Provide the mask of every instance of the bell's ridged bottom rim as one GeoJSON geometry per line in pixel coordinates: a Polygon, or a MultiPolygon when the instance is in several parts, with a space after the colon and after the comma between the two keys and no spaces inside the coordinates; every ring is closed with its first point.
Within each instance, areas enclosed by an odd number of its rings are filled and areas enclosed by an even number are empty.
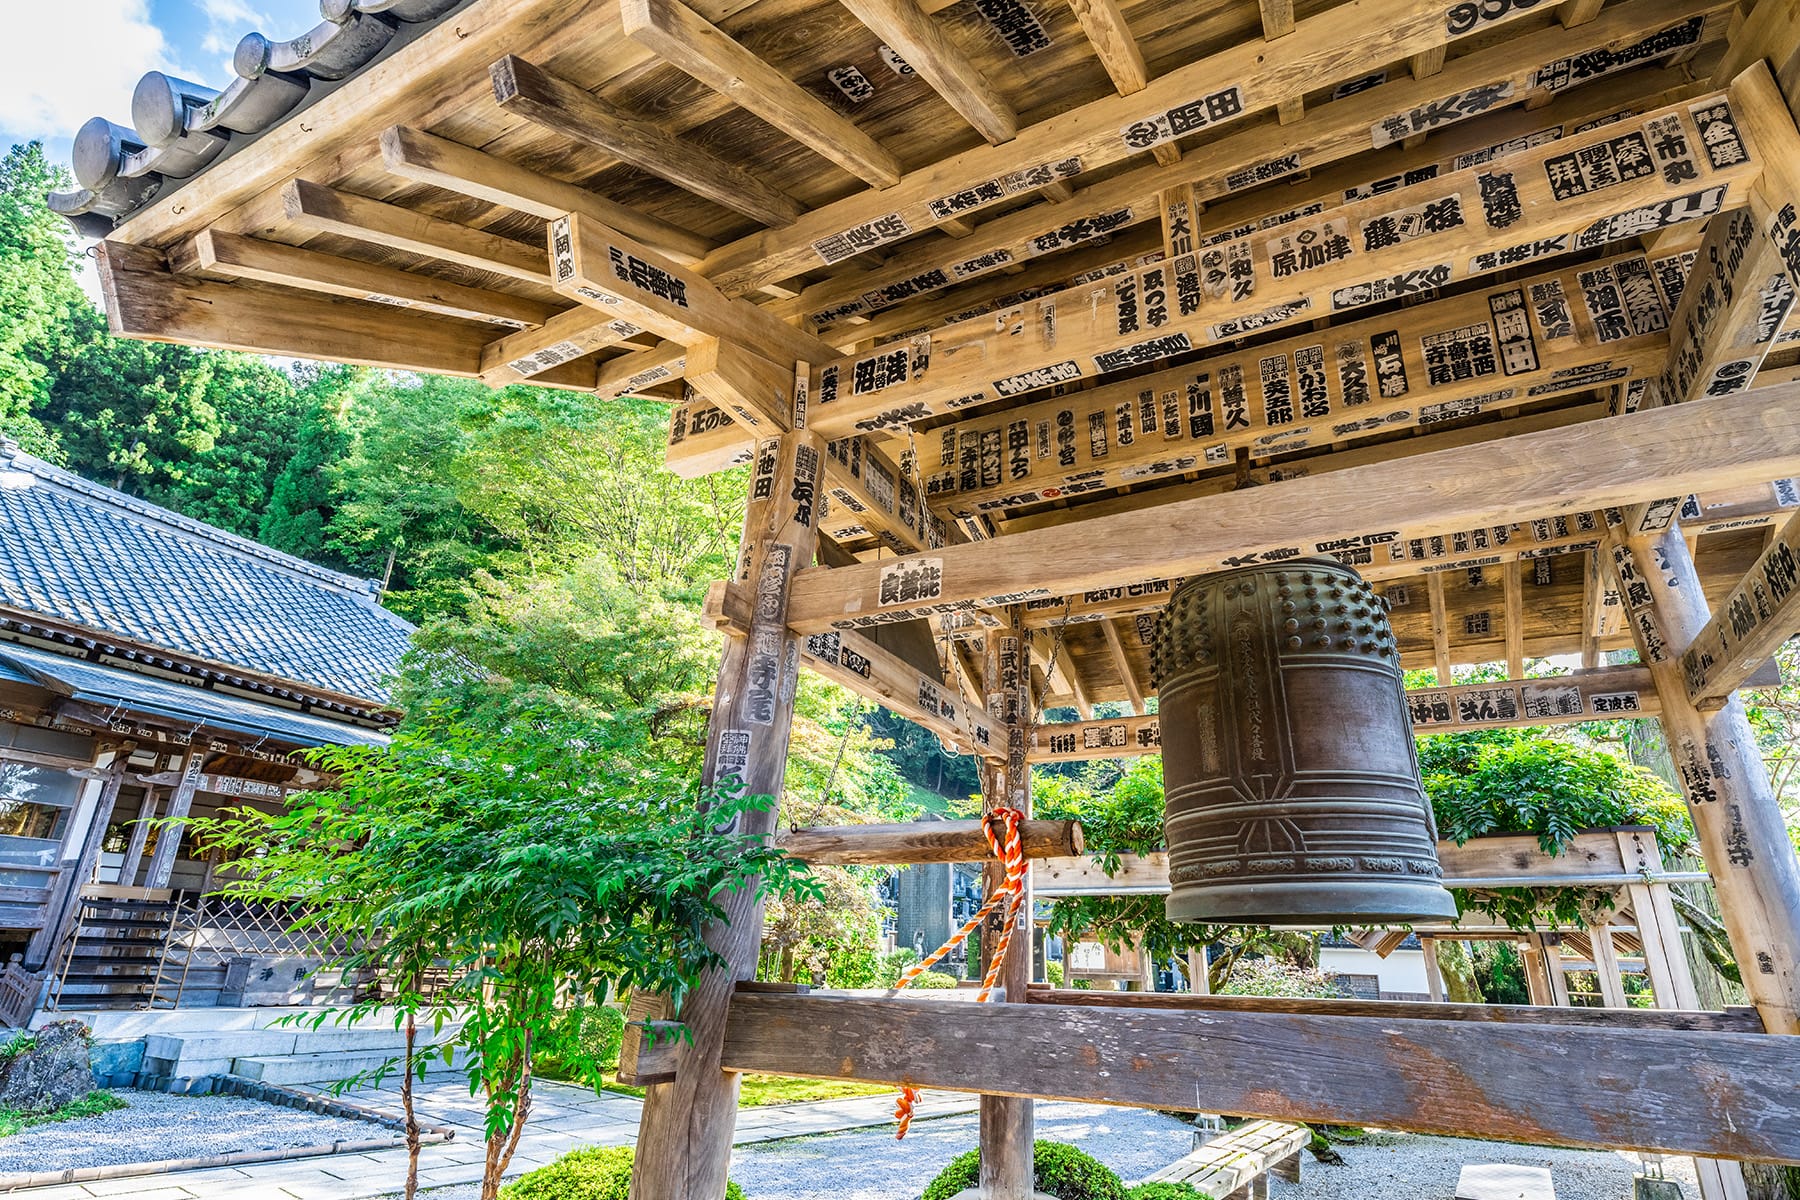
{"type": "Polygon", "coordinates": [[[1346,888],[1341,880],[1330,883],[1291,882],[1255,884],[1234,883],[1211,887],[1189,885],[1171,894],[1166,902],[1166,917],[1173,922],[1325,928],[1339,926],[1453,920],[1459,915],[1452,893],[1433,883],[1384,881],[1378,886],[1363,885],[1346,888]]]}

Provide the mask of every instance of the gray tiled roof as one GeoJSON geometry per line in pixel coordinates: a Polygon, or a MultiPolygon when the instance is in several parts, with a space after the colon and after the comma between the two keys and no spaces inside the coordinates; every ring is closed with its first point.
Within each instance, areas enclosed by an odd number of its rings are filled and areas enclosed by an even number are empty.
{"type": "Polygon", "coordinates": [[[395,670],[413,627],[377,604],[375,584],[322,568],[97,485],[32,457],[0,440],[0,606],[212,664],[290,681],[303,690],[325,690],[381,704],[389,697],[384,681],[395,670]]]}

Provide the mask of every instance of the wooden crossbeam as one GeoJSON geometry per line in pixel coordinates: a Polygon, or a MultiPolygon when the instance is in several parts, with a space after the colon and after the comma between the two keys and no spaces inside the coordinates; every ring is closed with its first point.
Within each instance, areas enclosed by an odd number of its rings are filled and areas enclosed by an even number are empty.
{"type": "Polygon", "coordinates": [[[867,27],[895,52],[989,143],[998,144],[1011,140],[1018,131],[1018,115],[962,50],[953,43],[941,26],[912,0],[845,0],[845,6],[867,27]]]}
{"type": "Polygon", "coordinates": [[[672,341],[664,341],[654,347],[632,351],[602,363],[597,370],[594,389],[599,396],[610,399],[637,392],[682,378],[685,373],[686,348],[672,341]]]}
{"type": "Polygon", "coordinates": [[[1146,707],[1144,693],[1137,680],[1131,658],[1127,653],[1119,631],[1113,620],[1107,619],[1099,623],[1114,665],[1119,675],[1129,703],[1134,713],[1142,715],[1146,707]]]}
{"type": "Polygon", "coordinates": [[[617,316],[598,321],[592,309],[579,304],[534,327],[494,340],[483,347],[481,378],[491,388],[529,380],[535,383],[547,372],[609,346],[616,345],[644,333],[643,328],[617,316]]]}
{"type": "Polygon", "coordinates": [[[1681,656],[1688,696],[1697,708],[1713,712],[1723,707],[1737,689],[1746,686],[1752,675],[1768,661],[1785,641],[1800,630],[1800,516],[1788,520],[1743,579],[1736,584],[1681,656]]]}
{"type": "MultiPolygon", "coordinates": [[[[778,836],[775,844],[786,853],[814,865],[899,865],[939,862],[977,862],[993,858],[980,820],[959,821],[924,821],[890,824],[795,828],[778,836]]],[[[1026,858],[1038,859],[1081,854],[1084,843],[1079,821],[1029,820],[1022,822],[1019,829],[1022,850],[1026,858]]]]}
{"type": "Polygon", "coordinates": [[[1005,733],[979,705],[924,674],[864,636],[849,630],[806,637],[803,644],[802,659],[817,673],[926,728],[960,752],[987,758],[1005,757],[1005,733]]]}
{"type": "Polygon", "coordinates": [[[583,213],[640,240],[685,263],[694,263],[714,247],[711,241],[578,186],[529,169],[495,155],[408,126],[396,125],[381,132],[380,145],[383,167],[391,174],[550,220],[572,211],[583,213]]]}
{"type": "Polygon", "coordinates": [[[1053,1004],[958,1005],[911,999],[871,1000],[831,997],[736,995],[727,1020],[722,1065],[731,1069],[1253,1116],[1555,1145],[1635,1148],[1743,1159],[1800,1162],[1800,1103],[1791,1084],[1800,1069],[1800,1041],[1771,1035],[1427,1020],[1375,1024],[1354,1017],[1255,1012],[1103,1009],[1053,1004]]]}
{"type": "MultiPolygon", "coordinates": [[[[778,236],[762,233],[719,247],[702,268],[728,290],[786,279],[840,260],[837,253],[898,240],[941,221],[930,202],[955,197],[958,217],[1032,189],[1043,172],[1078,160],[1085,173],[1162,143],[1169,114],[1221,95],[1214,108],[1225,111],[1235,88],[1247,113],[1379,69],[1403,54],[1447,40],[1443,10],[1418,0],[1361,0],[1300,22],[1276,59],[1261,42],[1244,43],[1171,71],[1131,95],[1099,100],[1029,128],[1003,147],[979,147],[912,174],[895,188],[858,194],[815,209],[778,236]]],[[[1535,71],[1613,41],[1620,52],[1613,62],[1652,61],[1648,46],[1625,55],[1624,49],[1676,20],[1683,21],[1666,39],[1692,45],[1703,37],[1706,13],[1727,11],[1729,4],[1656,1],[1624,5],[1579,30],[1526,35],[1484,55],[1469,55],[1426,84],[1411,80],[1327,106],[1282,132],[1300,170],[1323,152],[1329,161],[1369,149],[1372,126],[1430,120],[1434,129],[1490,109],[1466,93],[1494,85],[1507,95],[1492,97],[1495,106],[1523,93],[1535,71]]],[[[1213,156],[1223,144],[1212,137],[1228,120],[1207,118],[1192,134],[1206,133],[1207,148],[1135,182],[1128,192],[1145,197],[1175,183],[1226,178],[1271,159],[1267,135],[1259,129],[1235,142],[1236,159],[1213,156]]],[[[1500,19],[1507,22],[1525,12],[1515,8],[1500,19]]]]}
{"type": "Polygon", "coordinates": [[[894,561],[798,573],[789,615],[796,628],[814,632],[1031,598],[1134,585],[1146,577],[1203,573],[1249,562],[1285,560],[1384,530],[1411,537],[1527,521],[1541,515],[1548,495],[1565,511],[1582,512],[1654,498],[1782,478],[1800,472],[1800,413],[1784,413],[1800,385],[1787,385],[1531,434],[1217,496],[1179,502],[1140,514],[1118,514],[1065,527],[1024,531],[990,543],[953,546],[894,561]],[[1567,472],[1567,461],[1584,462],[1581,474],[1567,472]]]}
{"type": "Polygon", "coordinates": [[[196,270],[231,278],[256,280],[326,294],[506,326],[541,326],[551,319],[556,309],[546,303],[491,290],[469,287],[435,277],[216,230],[204,230],[185,247],[181,257],[196,270]]]}
{"type": "MultiPolygon", "coordinates": [[[[1635,80],[1605,79],[1559,96],[1549,108],[1537,114],[1492,110],[1438,132],[1448,155],[1441,164],[1425,155],[1404,154],[1388,168],[1354,166],[1369,144],[1370,129],[1393,114],[1426,108],[1439,99],[1502,80],[1516,97],[1530,90],[1536,70],[1528,64],[1606,48],[1624,38],[1646,40],[1666,36],[1666,26],[1685,31],[1694,20],[1708,21],[1719,6],[1687,1],[1640,0],[1623,5],[1577,36],[1546,31],[1466,56],[1429,84],[1397,82],[1310,111],[1305,120],[1282,131],[1283,146],[1292,152],[1271,160],[1268,133],[1261,127],[1215,140],[1171,168],[1137,168],[1083,189],[1064,210],[1033,206],[983,223],[968,240],[951,245],[930,238],[902,247],[875,271],[846,272],[803,290],[800,299],[777,310],[826,324],[872,311],[900,297],[949,286],[985,271],[1007,269],[1040,253],[1037,240],[1051,233],[1059,247],[1131,223],[1155,219],[1163,189],[1189,187],[1200,202],[1227,201],[1223,214],[1207,224],[1230,229],[1295,207],[1255,191],[1259,184],[1345,161],[1338,199],[1347,188],[1370,188],[1390,176],[1451,169],[1455,153],[1481,153],[1519,138],[1554,137],[1624,109],[1642,112],[1642,83],[1635,80]],[[1248,191],[1235,206],[1230,197],[1248,191]]],[[[1324,194],[1309,187],[1307,200],[1324,194]]]]}
{"type": "Polygon", "coordinates": [[[1213,343],[1501,270],[1540,255],[1586,249],[1713,214],[1744,198],[1759,169],[1753,159],[1715,168],[1702,152],[1691,113],[1676,106],[1350,204],[1182,259],[1127,272],[1105,289],[1074,289],[1022,305],[1015,322],[976,318],[933,331],[928,347],[890,347],[819,369],[816,426],[830,437],[855,428],[887,428],[974,403],[1009,398],[1173,357],[1213,343]],[[1682,137],[1658,142],[1694,177],[1673,194],[1654,159],[1644,161],[1636,178],[1593,187],[1581,168],[1581,154],[1655,153],[1650,142],[1667,121],[1682,137]]]}
{"type": "Polygon", "coordinates": [[[550,262],[554,268],[554,286],[561,293],[603,312],[686,345],[705,337],[752,346],[770,358],[816,362],[833,357],[831,348],[753,304],[725,296],[700,274],[607,227],[574,213],[550,223],[550,262]]]}
{"type": "Polygon", "coordinates": [[[374,245],[459,264],[528,283],[549,285],[549,265],[542,250],[522,242],[304,180],[293,180],[280,191],[283,218],[289,226],[315,233],[329,233],[374,245]]]}
{"type": "Polygon", "coordinates": [[[634,118],[558,76],[514,55],[496,61],[490,70],[495,100],[501,107],[572,140],[597,147],[622,161],[768,226],[789,225],[803,209],[796,199],[746,170],[669,133],[653,123],[634,118]]]}
{"type": "MultiPolygon", "coordinates": [[[[1407,697],[1414,733],[1423,733],[1549,725],[1583,721],[1654,716],[1661,710],[1645,667],[1621,666],[1563,676],[1485,682],[1409,690],[1407,697]]],[[[1160,719],[1153,714],[1037,726],[1032,732],[1028,755],[1031,762],[1074,762],[1161,753],[1160,719]]]]}
{"type": "Polygon", "coordinates": [[[625,33],[669,62],[853,175],[880,189],[897,184],[902,176],[898,159],[874,140],[679,0],[621,0],[620,9],[625,33]]]}
{"type": "MultiPolygon", "coordinates": [[[[1672,320],[1672,337],[1668,362],[1646,402],[1683,403],[1703,396],[1727,394],[1752,387],[1759,368],[1794,308],[1796,291],[1773,244],[1762,234],[1748,207],[1721,214],[1710,222],[1672,320]]],[[[1793,152],[1800,153],[1800,135],[1795,135],[1793,152]]]]}
{"type": "Polygon", "coordinates": [[[1241,452],[1254,459],[1438,424],[1455,417],[1503,409],[1659,370],[1667,355],[1667,314],[1654,287],[1634,296],[1626,321],[1601,329],[1573,314],[1599,310],[1619,270],[1647,279],[1653,268],[1638,254],[1577,267],[1204,359],[1192,364],[960,421],[920,434],[922,470],[933,507],[952,518],[1086,494],[1228,464],[1241,452]],[[1446,353],[1459,347],[1463,357],[1453,364],[1446,353]]]}

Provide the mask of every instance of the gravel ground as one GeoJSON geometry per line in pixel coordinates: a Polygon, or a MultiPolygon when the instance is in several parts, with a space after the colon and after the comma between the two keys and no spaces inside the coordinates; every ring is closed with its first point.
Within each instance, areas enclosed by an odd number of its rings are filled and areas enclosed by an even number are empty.
{"type": "MultiPolygon", "coordinates": [[[[1271,1200],[1368,1200],[1393,1196],[1416,1200],[1452,1200],[1463,1164],[1506,1163],[1549,1167],[1558,1200],[1630,1200],[1632,1174],[1641,1168],[1633,1156],[1617,1152],[1569,1150],[1375,1132],[1359,1144],[1337,1146],[1345,1165],[1330,1166],[1303,1156],[1303,1183],[1297,1186],[1271,1180],[1271,1200]]],[[[890,1127],[743,1146],[736,1149],[732,1176],[753,1200],[914,1200],[949,1160],[976,1143],[977,1117],[967,1115],[917,1122],[905,1141],[896,1143],[890,1127]]],[[[1173,1162],[1191,1149],[1191,1128],[1179,1120],[1153,1112],[1096,1105],[1042,1103],[1037,1107],[1039,1137],[1075,1143],[1132,1181],[1173,1162]]],[[[1671,1158],[1665,1164],[1666,1175],[1680,1183],[1686,1200],[1699,1200],[1691,1159],[1671,1158]]],[[[478,1189],[459,1187],[427,1191],[428,1200],[475,1200],[478,1189]]]]}
{"type": "Polygon", "coordinates": [[[311,1113],[236,1096],[185,1096],[121,1089],[114,1092],[130,1106],[88,1118],[31,1127],[0,1141],[0,1173],[60,1170],[70,1168],[195,1157],[238,1151],[291,1148],[383,1137],[388,1130],[372,1123],[311,1113]]]}

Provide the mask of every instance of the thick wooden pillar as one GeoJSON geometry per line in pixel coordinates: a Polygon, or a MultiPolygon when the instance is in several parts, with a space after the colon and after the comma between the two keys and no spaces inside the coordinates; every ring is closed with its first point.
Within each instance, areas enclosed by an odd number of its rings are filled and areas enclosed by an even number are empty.
{"type": "Polygon", "coordinates": [[[1203,995],[1210,994],[1210,984],[1209,969],[1204,950],[1190,950],[1187,955],[1190,992],[1203,995]]]}
{"type": "Polygon", "coordinates": [[[1598,987],[1603,1007],[1624,1009],[1629,1006],[1624,992],[1621,972],[1610,924],[1604,921],[1596,921],[1588,930],[1598,987]]]}
{"type": "MultiPolygon", "coordinates": [[[[1007,608],[1004,626],[987,634],[982,676],[989,716],[1005,729],[1007,757],[983,760],[983,812],[1005,805],[1031,815],[1029,767],[1026,760],[1027,723],[1031,718],[1029,652],[1021,607],[1007,608]]],[[[1034,1100],[1024,1097],[985,1095],[980,1098],[981,1194],[984,1200],[1029,1200],[1033,1194],[1034,1100]]],[[[1030,982],[1032,919],[1031,881],[1028,863],[1024,898],[1001,977],[1006,1002],[1023,1003],[1030,982]]],[[[985,971],[1000,930],[1000,921],[991,918],[981,937],[982,965],[985,971]]],[[[996,859],[985,866],[984,879],[989,893],[1004,880],[1004,869],[996,859]]]]}
{"type": "Polygon", "coordinates": [[[155,785],[146,786],[139,808],[138,816],[133,823],[129,841],[121,861],[117,882],[119,886],[135,886],[149,834],[151,821],[155,818],[160,792],[155,785]]]}
{"type": "Polygon", "coordinates": [[[1746,990],[1769,1032],[1800,1034],[1800,870],[1740,699],[1734,695],[1718,712],[1702,713],[1689,701],[1679,654],[1707,624],[1710,615],[1689,550],[1676,525],[1665,516],[1658,530],[1654,509],[1630,511],[1612,532],[1611,550],[1634,638],[1659,696],[1663,726],[1746,990]]]}
{"type": "Polygon", "coordinates": [[[1445,1001],[1444,981],[1436,954],[1436,944],[1434,938],[1420,937],[1424,970],[1427,978],[1429,1000],[1435,1003],[1441,1003],[1445,1001]]]}
{"type": "MultiPolygon", "coordinates": [[[[817,492],[823,458],[823,440],[804,430],[761,441],[756,450],[737,582],[754,601],[747,635],[727,639],[710,719],[703,777],[707,784],[731,782],[751,794],[781,796],[799,662],[799,644],[787,628],[788,591],[794,573],[811,562],[816,543],[817,492]]],[[[692,1040],[678,1058],[674,1081],[649,1086],[640,1123],[631,1194],[634,1200],[724,1200],[735,1123],[739,1076],[720,1067],[724,1022],[735,984],[754,975],[762,930],[762,907],[751,888],[722,898],[727,920],[709,931],[708,940],[727,965],[708,974],[685,999],[678,1016],[692,1030],[692,1040]]],[[[770,837],[777,826],[777,810],[773,808],[743,818],[738,831],[770,837]]]]}

